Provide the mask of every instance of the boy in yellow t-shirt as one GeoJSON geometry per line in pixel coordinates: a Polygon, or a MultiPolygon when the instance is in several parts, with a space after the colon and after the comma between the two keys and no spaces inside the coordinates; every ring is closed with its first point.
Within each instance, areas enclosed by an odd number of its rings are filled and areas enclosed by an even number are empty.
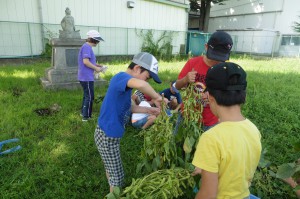
{"type": "Polygon", "coordinates": [[[237,64],[229,62],[220,63],[210,68],[207,73],[206,80],[206,89],[205,91],[208,96],[209,104],[213,114],[217,116],[219,120],[218,124],[201,135],[192,163],[196,168],[192,175],[201,174],[201,186],[199,191],[196,196],[196,199],[209,198],[219,198],[241,199],[248,198],[250,194],[249,189],[260,158],[261,150],[261,134],[254,124],[243,116],[241,112],[241,105],[245,103],[246,95],[246,88],[247,84],[245,71],[237,64]]]}

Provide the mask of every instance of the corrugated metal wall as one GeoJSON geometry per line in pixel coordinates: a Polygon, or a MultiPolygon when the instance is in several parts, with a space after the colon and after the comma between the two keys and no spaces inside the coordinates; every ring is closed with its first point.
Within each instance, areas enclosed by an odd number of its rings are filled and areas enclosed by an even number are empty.
{"type": "MultiPolygon", "coordinates": [[[[19,57],[40,55],[44,50],[43,40],[46,43],[48,39],[54,38],[58,38],[58,30],[61,29],[60,25],[31,23],[11,22],[0,22],[0,58],[11,57],[19,57]],[[41,28],[44,28],[44,35],[41,34],[41,28]]],[[[96,55],[132,55],[140,52],[143,41],[143,37],[139,36],[143,33],[145,35],[148,31],[152,31],[156,42],[158,38],[160,38],[164,31],[158,30],[134,29],[124,28],[117,28],[90,26],[76,26],[76,29],[80,30],[83,39],[85,37],[85,33],[89,30],[94,29],[100,32],[105,41],[95,47],[94,51],[96,55]]],[[[186,31],[166,31],[173,36],[172,37],[173,54],[178,54],[180,51],[180,45],[185,45],[186,41],[186,31]]]]}
{"type": "Polygon", "coordinates": [[[177,36],[173,38],[173,54],[179,53],[180,45],[185,44],[186,40],[186,33],[188,21],[188,17],[187,8],[189,7],[188,2],[183,1],[176,3],[172,2],[169,4],[163,1],[147,0],[130,0],[134,2],[134,8],[127,8],[127,0],[90,0],[86,1],[72,0],[0,0],[0,57],[26,56],[39,55],[44,49],[44,38],[54,37],[58,38],[58,33],[61,28],[60,23],[65,14],[66,7],[70,8],[72,17],[74,17],[76,30],[80,30],[81,38],[86,38],[86,32],[90,29],[95,29],[99,31],[105,39],[105,43],[101,44],[100,48],[96,49],[96,53],[118,55],[134,54],[139,52],[142,42],[140,38],[135,34],[136,30],[152,30],[156,32],[154,36],[158,37],[164,31],[175,31],[177,36]]]}
{"type": "Polygon", "coordinates": [[[282,44],[282,41],[288,39],[292,38],[296,39],[300,38],[300,34],[293,31],[292,27],[294,22],[299,20],[300,11],[299,6],[299,0],[229,0],[223,2],[223,5],[216,5],[212,6],[210,15],[208,31],[213,32],[221,29],[226,30],[232,34],[236,39],[236,48],[237,52],[284,56],[295,56],[299,57],[299,53],[300,45],[296,42],[292,42],[288,44],[282,44]]]}
{"type": "Polygon", "coordinates": [[[295,33],[292,29],[293,22],[299,20],[298,16],[300,15],[299,0],[229,0],[222,3],[226,5],[216,5],[212,6],[210,15],[209,26],[208,31],[212,32],[218,29],[243,29],[247,28],[260,29],[266,29],[276,31],[278,31],[282,34],[288,34],[295,33]]]}

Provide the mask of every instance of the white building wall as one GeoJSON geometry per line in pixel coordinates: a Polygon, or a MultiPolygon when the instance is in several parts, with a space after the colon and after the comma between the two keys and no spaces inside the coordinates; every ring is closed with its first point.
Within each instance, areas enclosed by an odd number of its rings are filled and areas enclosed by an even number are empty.
{"type": "Polygon", "coordinates": [[[38,6],[37,2],[39,2],[36,0],[0,0],[0,21],[7,21],[28,22],[39,22],[38,6]]]}
{"type": "Polygon", "coordinates": [[[278,31],[282,34],[289,34],[294,33],[292,26],[294,21],[299,21],[300,9],[300,4],[299,0],[229,0],[224,2],[225,5],[216,5],[212,6],[210,15],[209,28],[208,27],[210,33],[218,29],[244,29],[246,28],[263,29],[278,31]]]}
{"type": "Polygon", "coordinates": [[[86,1],[76,0],[0,0],[0,21],[27,22],[39,23],[60,24],[60,22],[65,15],[65,8],[69,7],[75,20],[75,25],[90,26],[115,27],[150,29],[162,30],[185,31],[187,30],[187,10],[183,8],[153,1],[143,0],[130,0],[135,2],[134,8],[127,8],[127,0],[90,0],[86,1]],[[43,16],[39,16],[41,12],[43,16]]]}
{"type": "Polygon", "coordinates": [[[54,33],[57,38],[60,27],[60,23],[65,14],[66,7],[70,7],[71,13],[75,20],[75,26],[80,32],[82,38],[86,38],[85,33],[92,28],[98,29],[106,41],[99,47],[95,51],[100,54],[133,54],[139,51],[136,47],[141,45],[142,41],[136,37],[133,33],[136,29],[162,30],[173,31],[182,31],[182,34],[177,35],[173,42],[173,53],[178,53],[181,44],[185,44],[185,34],[188,24],[188,13],[187,9],[189,2],[185,0],[172,1],[180,4],[172,3],[168,4],[161,0],[130,0],[134,2],[134,8],[127,8],[127,0],[90,0],[86,1],[78,0],[0,0],[0,36],[0,44],[9,41],[19,43],[18,47],[5,50],[0,50],[0,56],[9,51],[9,55],[24,56],[40,54],[43,49],[42,38],[43,31],[49,34],[54,33]],[[24,39],[17,35],[25,31],[31,33],[24,39]],[[10,23],[3,22],[20,22],[20,27],[11,27],[10,23]],[[25,23],[38,23],[33,27],[27,28],[25,23]],[[31,36],[31,42],[27,41],[31,36]],[[43,28],[40,24],[44,24],[43,28]],[[14,39],[12,34],[15,35],[14,39]]]}
{"type": "Polygon", "coordinates": [[[300,37],[300,34],[295,32],[292,27],[295,21],[299,22],[300,8],[300,0],[229,0],[224,2],[225,5],[213,5],[211,9],[208,31],[211,32],[222,29],[230,33],[235,39],[235,50],[238,52],[255,53],[260,54],[285,56],[287,51],[289,56],[292,55],[299,56],[299,51],[300,47],[298,43],[295,43],[299,46],[295,48],[292,38],[290,44],[281,44],[282,37],[288,38],[291,35],[300,37]]]}
{"type": "Polygon", "coordinates": [[[292,28],[293,22],[297,21],[298,22],[299,22],[300,10],[300,1],[298,0],[284,0],[283,8],[283,12],[281,12],[277,13],[275,27],[275,29],[281,32],[281,34],[291,34],[295,33],[292,28]]]}

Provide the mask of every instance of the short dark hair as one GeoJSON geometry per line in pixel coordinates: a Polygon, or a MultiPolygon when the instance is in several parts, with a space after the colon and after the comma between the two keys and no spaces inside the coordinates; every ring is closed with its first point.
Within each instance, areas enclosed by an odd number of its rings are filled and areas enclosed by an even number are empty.
{"type": "MultiPolygon", "coordinates": [[[[139,65],[133,62],[131,62],[128,67],[129,69],[133,69],[135,67],[133,66],[139,65]]],[[[143,71],[148,71],[148,70],[142,67],[141,68],[141,73],[145,72],[143,71]]]]}
{"type": "MultiPolygon", "coordinates": [[[[246,90],[217,90],[206,88],[210,95],[214,97],[218,105],[226,106],[239,105],[244,104],[246,100],[246,90]]],[[[238,77],[235,75],[234,75],[230,77],[229,82],[229,83],[234,85],[238,81],[238,77]]]]}
{"type": "Polygon", "coordinates": [[[214,97],[218,105],[226,106],[239,105],[244,104],[246,100],[246,92],[245,90],[235,91],[231,91],[213,90],[207,89],[210,95],[214,97]]]}
{"type": "Polygon", "coordinates": [[[98,44],[100,41],[97,40],[92,38],[87,38],[86,41],[91,43],[98,44]]]}

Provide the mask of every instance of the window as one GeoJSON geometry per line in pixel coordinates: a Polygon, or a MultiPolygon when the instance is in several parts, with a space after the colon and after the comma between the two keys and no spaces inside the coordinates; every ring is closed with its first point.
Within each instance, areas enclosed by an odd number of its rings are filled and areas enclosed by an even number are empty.
{"type": "Polygon", "coordinates": [[[300,46],[300,35],[282,35],[281,45],[285,45],[296,46],[300,46]]]}

